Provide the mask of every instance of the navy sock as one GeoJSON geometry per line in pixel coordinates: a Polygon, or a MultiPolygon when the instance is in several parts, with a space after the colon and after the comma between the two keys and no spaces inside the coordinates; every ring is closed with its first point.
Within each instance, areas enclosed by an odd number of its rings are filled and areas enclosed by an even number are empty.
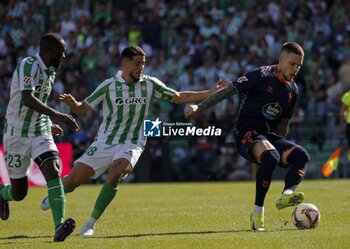
{"type": "Polygon", "coordinates": [[[271,179],[273,172],[280,160],[280,158],[279,153],[275,150],[271,150],[264,152],[264,153],[261,157],[261,163],[256,175],[256,188],[255,205],[259,206],[263,206],[265,197],[270,185],[271,179]]]}
{"type": "Polygon", "coordinates": [[[294,191],[298,185],[302,180],[306,172],[306,168],[307,164],[310,160],[310,158],[306,150],[300,147],[296,147],[290,154],[287,159],[288,163],[290,167],[285,177],[285,186],[284,190],[289,189],[293,190],[294,191]]]}

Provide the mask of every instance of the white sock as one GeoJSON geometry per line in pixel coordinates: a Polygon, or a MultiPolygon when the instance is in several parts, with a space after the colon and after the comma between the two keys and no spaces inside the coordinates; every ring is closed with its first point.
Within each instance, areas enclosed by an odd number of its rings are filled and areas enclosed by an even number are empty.
{"type": "Polygon", "coordinates": [[[256,213],[260,213],[264,214],[264,208],[265,207],[261,206],[254,205],[254,207],[253,212],[256,213]]]}
{"type": "Polygon", "coordinates": [[[284,196],[285,195],[289,195],[293,194],[293,190],[289,189],[287,189],[283,191],[284,196]]]}
{"type": "Polygon", "coordinates": [[[94,227],[97,220],[92,217],[89,217],[89,218],[86,223],[87,223],[88,226],[92,228],[94,227]]]}

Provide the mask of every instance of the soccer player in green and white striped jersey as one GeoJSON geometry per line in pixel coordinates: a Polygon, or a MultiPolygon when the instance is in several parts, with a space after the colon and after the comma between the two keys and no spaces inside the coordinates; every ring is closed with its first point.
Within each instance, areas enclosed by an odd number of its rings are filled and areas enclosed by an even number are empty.
{"type": "MultiPolygon", "coordinates": [[[[97,177],[108,169],[108,175],[97,199],[91,216],[80,231],[80,235],[93,235],[95,224],[111,201],[115,198],[119,181],[132,170],[144,149],[146,139],[143,135],[143,121],[151,115],[153,103],[156,98],[178,104],[199,102],[221,87],[223,83],[219,80],[212,89],[199,92],[178,92],[168,87],[156,78],[142,74],[144,67],[146,54],[139,46],[129,46],[123,50],[121,56],[122,70],[113,77],[102,82],[91,95],[81,102],[76,101],[74,97],[69,94],[60,95],[60,99],[68,105],[75,114],[83,114],[102,102],[103,108],[103,119],[98,132],[97,138],[76,162],[70,174],[63,181],[65,192],[70,192],[83,183],[90,177],[97,177]]],[[[46,197],[42,203],[42,209],[47,210],[49,206],[46,197]]]]}
{"type": "Polygon", "coordinates": [[[11,84],[10,101],[7,110],[4,131],[4,137],[5,159],[10,178],[11,185],[0,186],[0,218],[4,220],[8,219],[9,215],[9,208],[8,201],[21,201],[26,197],[28,190],[28,182],[27,178],[32,157],[36,163],[37,163],[47,182],[49,200],[52,207],[52,212],[55,228],[55,232],[54,241],[64,241],[67,236],[74,230],[75,222],[71,217],[64,222],[65,204],[65,197],[61,180],[59,177],[60,167],[60,160],[57,148],[53,139],[52,134],[62,135],[64,130],[58,125],[52,124],[50,117],[55,118],[61,122],[66,124],[74,130],[80,129],[72,116],[68,114],[61,113],[47,106],[47,101],[53,86],[55,77],[55,72],[54,68],[59,68],[61,63],[65,57],[65,52],[66,48],[65,43],[59,35],[52,33],[47,33],[40,40],[40,52],[34,56],[23,59],[14,72],[11,84]]]}

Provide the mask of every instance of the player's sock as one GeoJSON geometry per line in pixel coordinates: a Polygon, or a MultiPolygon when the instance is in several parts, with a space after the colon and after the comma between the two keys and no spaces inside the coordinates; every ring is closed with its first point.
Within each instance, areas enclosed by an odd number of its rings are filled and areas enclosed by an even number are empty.
{"type": "Polygon", "coordinates": [[[286,190],[290,190],[294,191],[302,180],[305,174],[306,170],[307,163],[309,162],[310,158],[307,152],[302,148],[298,147],[291,152],[287,160],[290,166],[290,167],[285,177],[285,184],[284,191],[286,190]]]}
{"type": "Polygon", "coordinates": [[[47,182],[48,192],[48,196],[52,214],[55,226],[56,227],[60,224],[64,222],[65,209],[66,201],[62,183],[60,178],[56,178],[47,182]]]}
{"type": "Polygon", "coordinates": [[[91,227],[95,227],[94,226],[96,222],[96,219],[92,217],[89,217],[86,223],[88,225],[91,227]]]}
{"type": "Polygon", "coordinates": [[[254,207],[253,212],[256,213],[260,213],[264,214],[264,208],[265,207],[261,206],[254,205],[254,207]]]}
{"type": "Polygon", "coordinates": [[[5,185],[0,188],[0,194],[4,200],[8,201],[12,201],[14,200],[12,192],[12,185],[5,185]]]}
{"type": "Polygon", "coordinates": [[[270,185],[272,174],[274,170],[279,162],[280,158],[279,153],[275,150],[269,150],[264,153],[261,157],[261,163],[256,175],[256,188],[255,205],[260,206],[264,206],[264,201],[265,197],[270,185]]]}
{"type": "Polygon", "coordinates": [[[91,215],[91,217],[95,219],[96,220],[98,220],[106,208],[108,206],[115,196],[118,190],[117,188],[113,188],[105,183],[104,183],[95,203],[94,209],[91,215]]]}

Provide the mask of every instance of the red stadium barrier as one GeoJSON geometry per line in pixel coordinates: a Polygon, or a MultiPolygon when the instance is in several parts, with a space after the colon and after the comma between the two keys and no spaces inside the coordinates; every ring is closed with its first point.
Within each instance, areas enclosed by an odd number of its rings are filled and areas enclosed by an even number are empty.
{"type": "MultiPolygon", "coordinates": [[[[60,143],[56,145],[60,154],[61,160],[62,169],[61,167],[61,177],[66,175],[70,173],[71,169],[71,165],[73,158],[72,153],[73,155],[73,151],[72,146],[70,143],[60,143]]],[[[37,164],[32,161],[29,171],[28,179],[29,181],[30,186],[46,186],[46,182],[40,170],[37,165],[37,164]]],[[[10,183],[10,182],[6,166],[5,164],[4,153],[3,145],[0,144],[0,183],[10,183]]]]}

